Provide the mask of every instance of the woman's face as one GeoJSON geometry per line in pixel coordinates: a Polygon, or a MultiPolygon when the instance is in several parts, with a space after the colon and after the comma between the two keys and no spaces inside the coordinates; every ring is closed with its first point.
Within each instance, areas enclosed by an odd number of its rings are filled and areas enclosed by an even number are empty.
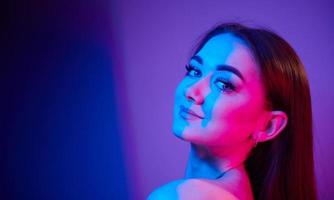
{"type": "Polygon", "coordinates": [[[226,146],[240,144],[247,141],[249,142],[250,134],[257,130],[261,118],[265,112],[265,95],[263,86],[260,77],[260,70],[252,55],[251,51],[242,40],[229,33],[225,33],[213,37],[206,43],[198,53],[191,58],[186,68],[187,72],[185,76],[178,86],[176,92],[175,99],[174,112],[173,131],[176,136],[180,138],[197,144],[226,146]]]}

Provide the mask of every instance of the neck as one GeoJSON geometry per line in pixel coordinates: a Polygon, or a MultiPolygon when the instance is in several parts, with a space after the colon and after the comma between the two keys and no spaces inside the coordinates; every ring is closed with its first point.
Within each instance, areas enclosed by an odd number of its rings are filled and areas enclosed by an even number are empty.
{"type": "Polygon", "coordinates": [[[191,147],[188,161],[186,169],[185,178],[199,178],[216,179],[220,177],[230,170],[238,167],[242,166],[252,146],[247,147],[245,143],[239,147],[229,148],[217,147],[198,145],[191,142],[191,147]]]}

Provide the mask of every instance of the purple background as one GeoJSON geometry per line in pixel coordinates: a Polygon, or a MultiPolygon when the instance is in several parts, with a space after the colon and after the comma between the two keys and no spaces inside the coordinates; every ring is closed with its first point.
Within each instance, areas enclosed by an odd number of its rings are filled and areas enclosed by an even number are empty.
{"type": "Polygon", "coordinates": [[[191,51],[201,34],[218,22],[230,20],[269,27],[285,38],[295,49],[300,56],[306,68],[311,87],[314,121],[316,170],[319,194],[319,199],[334,199],[334,192],[329,185],[334,179],[334,174],[331,170],[334,165],[333,147],[334,143],[333,129],[334,93],[332,81],[334,70],[332,62],[334,47],[334,21],[333,4],[330,0],[308,1],[303,0],[291,1],[269,1],[265,0],[251,1],[230,0],[192,1],[167,1],[147,0],[143,1],[123,0],[114,0],[112,8],[114,37],[113,47],[117,55],[117,64],[115,69],[117,77],[117,88],[121,103],[120,111],[123,116],[124,128],[123,139],[125,147],[129,177],[129,181],[132,185],[134,199],[143,199],[155,188],[172,180],[182,178],[185,168],[189,145],[173,136],[171,130],[174,92],[177,85],[184,73],[184,66],[191,51]]]}

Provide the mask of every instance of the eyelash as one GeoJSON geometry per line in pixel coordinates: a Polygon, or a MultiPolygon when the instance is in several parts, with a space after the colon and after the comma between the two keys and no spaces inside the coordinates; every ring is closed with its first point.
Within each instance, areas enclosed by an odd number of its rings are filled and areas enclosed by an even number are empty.
{"type": "MultiPolygon", "coordinates": [[[[223,79],[219,78],[218,77],[216,81],[215,82],[215,83],[220,82],[224,84],[224,88],[222,88],[218,86],[216,86],[220,88],[219,89],[225,92],[229,92],[236,91],[236,87],[231,83],[223,79]]],[[[195,67],[190,65],[186,65],[185,67],[187,72],[186,71],[186,76],[195,77],[200,77],[201,75],[201,71],[195,67]],[[196,75],[191,75],[191,72],[194,71],[199,74],[196,75]]]]}
{"type": "Polygon", "coordinates": [[[201,75],[201,71],[197,69],[193,66],[189,65],[187,65],[185,66],[187,73],[186,71],[186,76],[188,76],[197,77],[201,75]],[[195,72],[200,74],[198,75],[191,75],[191,71],[195,71],[195,72]]]}
{"type": "Polygon", "coordinates": [[[221,79],[217,79],[215,82],[215,83],[220,82],[222,82],[224,84],[224,88],[223,89],[219,87],[222,91],[229,92],[235,91],[236,90],[235,86],[231,83],[221,79]]]}

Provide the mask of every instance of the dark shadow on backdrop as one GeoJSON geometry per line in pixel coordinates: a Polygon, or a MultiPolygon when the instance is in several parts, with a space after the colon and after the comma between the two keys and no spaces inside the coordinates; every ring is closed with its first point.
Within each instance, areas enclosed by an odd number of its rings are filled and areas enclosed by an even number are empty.
{"type": "Polygon", "coordinates": [[[3,89],[1,93],[1,114],[0,157],[1,161],[0,182],[0,199],[58,199],[128,199],[128,187],[120,136],[121,132],[117,115],[114,88],[112,77],[110,46],[110,15],[109,10],[110,2],[106,0],[88,1],[73,0],[47,1],[34,1],[6,1],[2,8],[1,21],[3,25],[2,39],[4,39],[2,49],[1,84],[3,89]]]}

